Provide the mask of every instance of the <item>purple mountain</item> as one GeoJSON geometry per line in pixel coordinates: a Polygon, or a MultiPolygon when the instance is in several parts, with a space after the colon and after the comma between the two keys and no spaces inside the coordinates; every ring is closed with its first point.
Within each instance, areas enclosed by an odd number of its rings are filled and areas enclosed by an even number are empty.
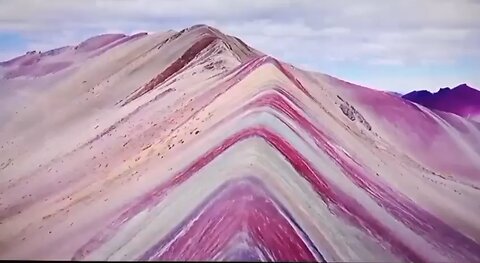
{"type": "Polygon", "coordinates": [[[413,102],[415,102],[431,109],[449,112],[465,117],[472,117],[480,115],[480,91],[470,87],[466,84],[462,84],[452,89],[448,88],[441,88],[438,92],[434,93],[425,90],[419,91],[414,91],[407,94],[402,97],[413,102]]]}

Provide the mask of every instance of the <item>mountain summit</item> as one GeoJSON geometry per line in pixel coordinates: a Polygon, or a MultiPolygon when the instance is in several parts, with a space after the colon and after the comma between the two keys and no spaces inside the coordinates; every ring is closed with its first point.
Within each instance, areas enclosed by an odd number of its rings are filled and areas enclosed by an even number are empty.
{"type": "MultiPolygon", "coordinates": [[[[87,260],[182,260],[285,261],[480,262],[480,208],[480,124],[454,114],[439,114],[397,95],[362,87],[324,74],[305,71],[271,57],[241,41],[204,24],[180,30],[130,36],[111,34],[94,37],[80,44],[44,52],[33,52],[0,64],[0,259],[87,260]]],[[[462,87],[442,92],[463,94],[462,87]]]]}

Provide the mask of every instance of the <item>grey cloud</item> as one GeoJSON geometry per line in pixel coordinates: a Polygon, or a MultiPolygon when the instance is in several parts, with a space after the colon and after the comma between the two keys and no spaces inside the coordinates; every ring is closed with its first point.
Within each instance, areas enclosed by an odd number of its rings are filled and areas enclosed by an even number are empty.
{"type": "Polygon", "coordinates": [[[231,0],[140,0],[136,1],[120,0],[49,0],[48,4],[40,0],[18,0],[14,1],[0,1],[0,30],[14,30],[22,33],[43,48],[49,45],[45,40],[53,37],[52,45],[62,42],[62,35],[65,41],[80,41],[84,35],[117,30],[131,31],[136,30],[159,31],[172,28],[177,30],[192,24],[202,22],[210,24],[228,33],[242,38],[256,48],[293,63],[302,63],[313,58],[335,61],[349,61],[364,60],[371,63],[392,64],[439,62],[448,62],[467,57],[480,58],[478,47],[480,43],[480,1],[464,0],[404,0],[400,1],[370,0],[361,1],[351,0],[267,0],[253,1],[231,0]],[[82,32],[73,37],[69,32],[82,32]]]}
{"type": "Polygon", "coordinates": [[[73,20],[78,19],[93,23],[97,21],[110,20],[165,18],[174,18],[183,19],[187,18],[225,20],[229,21],[236,19],[274,18],[279,21],[301,19],[311,27],[352,27],[357,29],[368,28],[443,27],[467,27],[476,28],[480,27],[477,16],[480,12],[480,1],[459,0],[455,1],[447,0],[408,0],[396,1],[374,0],[359,1],[353,0],[268,0],[254,1],[232,0],[139,0],[135,1],[121,0],[84,0],[80,1],[72,0],[49,0],[47,5],[45,1],[36,0],[1,1],[0,17],[3,22],[22,27],[35,26],[49,23],[66,18],[73,20]]]}
{"type": "Polygon", "coordinates": [[[468,57],[480,57],[478,48],[480,44],[478,30],[470,29],[410,29],[390,31],[390,30],[375,32],[363,30],[359,31],[349,27],[337,27],[313,28],[301,22],[257,21],[250,22],[219,25],[226,32],[242,36],[246,41],[256,45],[260,49],[267,51],[284,58],[285,53],[292,53],[296,58],[314,56],[325,59],[338,60],[357,60],[362,59],[366,61],[370,59],[375,61],[384,60],[395,60],[397,64],[439,61],[449,62],[456,59],[468,57]]]}

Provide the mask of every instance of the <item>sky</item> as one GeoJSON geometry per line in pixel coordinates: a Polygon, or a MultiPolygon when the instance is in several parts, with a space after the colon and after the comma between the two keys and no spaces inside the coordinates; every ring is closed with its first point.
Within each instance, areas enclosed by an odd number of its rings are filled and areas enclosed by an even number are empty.
{"type": "Polygon", "coordinates": [[[67,45],[75,45],[92,36],[104,33],[114,33],[159,32],[171,29],[180,30],[195,24],[208,24],[227,34],[237,36],[253,47],[276,58],[304,69],[326,73],[354,83],[376,89],[404,92],[424,89],[434,91],[444,87],[453,87],[463,82],[480,89],[480,0],[268,0],[52,0],[0,0],[0,61],[7,60],[31,50],[43,51],[67,45]]]}

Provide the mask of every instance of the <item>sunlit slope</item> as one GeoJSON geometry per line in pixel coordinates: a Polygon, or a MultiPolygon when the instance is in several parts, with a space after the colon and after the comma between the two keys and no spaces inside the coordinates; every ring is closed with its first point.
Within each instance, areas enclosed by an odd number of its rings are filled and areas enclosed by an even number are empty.
{"type": "MultiPolygon", "coordinates": [[[[385,261],[480,262],[479,188],[480,162],[480,126],[459,116],[449,121],[436,113],[391,94],[358,86],[318,73],[307,72],[263,54],[237,39],[208,26],[200,25],[180,31],[139,36],[98,53],[104,42],[82,45],[87,51],[97,54],[77,60],[67,68],[40,76],[2,76],[1,97],[10,107],[2,114],[0,165],[0,258],[5,259],[146,260],[195,260],[385,261]]],[[[104,41],[120,41],[124,36],[111,37],[104,41]]],[[[12,65],[2,64],[2,72],[12,65]]]]}

